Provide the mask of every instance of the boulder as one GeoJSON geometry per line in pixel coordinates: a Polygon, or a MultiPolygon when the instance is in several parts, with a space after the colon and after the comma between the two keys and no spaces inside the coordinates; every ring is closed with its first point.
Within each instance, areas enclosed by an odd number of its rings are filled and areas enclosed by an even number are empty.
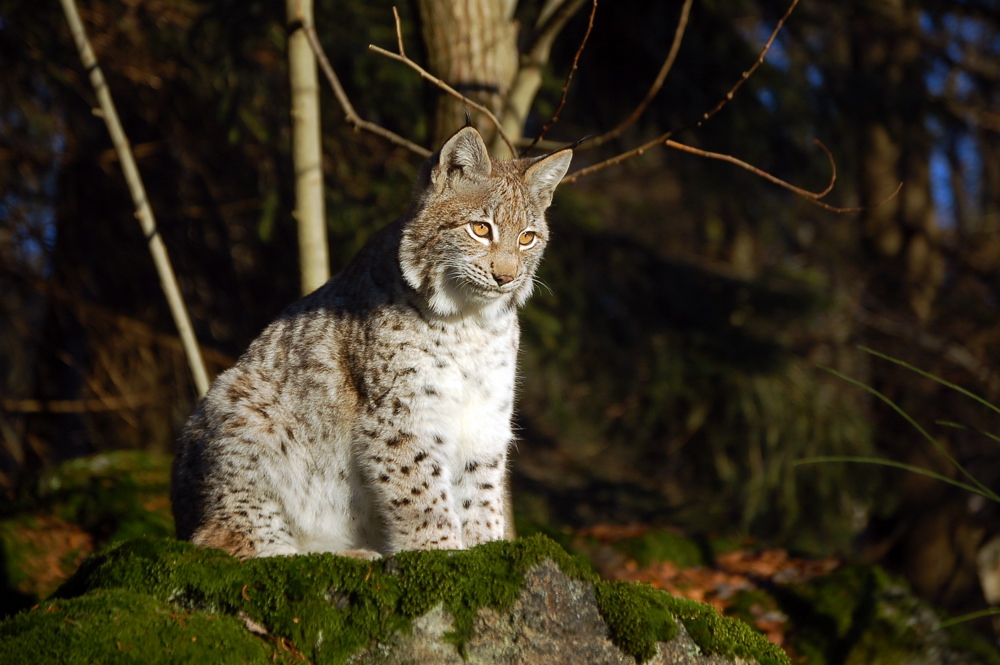
{"type": "Polygon", "coordinates": [[[164,538],[141,538],[113,544],[91,557],[47,601],[0,623],[0,662],[178,662],[245,663],[262,662],[365,663],[631,663],[788,665],[786,653],[740,621],[720,616],[714,608],[641,585],[601,581],[586,564],[543,536],[508,542],[498,542],[459,552],[407,552],[372,562],[321,554],[240,561],[223,553],[164,538]]]}
{"type": "Polygon", "coordinates": [[[114,451],[68,461],[45,473],[13,501],[0,506],[0,618],[33,605],[49,595],[76,570],[86,557],[105,544],[142,536],[173,536],[174,529],[168,496],[171,458],[164,456],[135,451],[114,451]]]}

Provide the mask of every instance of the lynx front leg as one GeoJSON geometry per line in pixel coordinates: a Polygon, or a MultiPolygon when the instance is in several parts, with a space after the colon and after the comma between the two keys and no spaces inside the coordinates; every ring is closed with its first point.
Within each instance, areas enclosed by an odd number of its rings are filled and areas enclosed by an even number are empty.
{"type": "Polygon", "coordinates": [[[439,549],[460,549],[464,547],[461,528],[443,452],[448,444],[441,437],[433,436],[424,437],[400,431],[383,440],[369,439],[366,463],[379,511],[383,517],[388,551],[439,549]]]}
{"type": "Polygon", "coordinates": [[[504,538],[507,532],[506,461],[506,452],[491,456],[479,457],[467,461],[461,474],[457,477],[455,485],[461,520],[463,541],[467,547],[504,538]]]}

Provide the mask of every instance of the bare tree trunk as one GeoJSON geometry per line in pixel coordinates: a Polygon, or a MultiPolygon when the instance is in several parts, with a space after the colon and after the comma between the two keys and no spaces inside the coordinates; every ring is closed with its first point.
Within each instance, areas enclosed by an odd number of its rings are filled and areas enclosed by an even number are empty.
{"type": "Polygon", "coordinates": [[[862,232],[868,250],[884,268],[874,273],[871,288],[876,297],[888,304],[897,299],[904,299],[920,321],[929,320],[943,278],[944,260],[939,247],[939,233],[930,194],[929,164],[931,140],[924,116],[913,113],[907,106],[911,97],[925,87],[926,69],[919,37],[919,10],[902,0],[889,0],[878,5],[879,11],[869,14],[855,42],[856,80],[869,81],[870,89],[859,92],[864,129],[859,186],[862,205],[869,206],[861,216],[862,232]],[[900,195],[879,206],[873,205],[902,182],[906,183],[900,195]]]}
{"type": "Polygon", "coordinates": [[[520,59],[520,64],[503,108],[502,120],[503,130],[515,142],[522,136],[528,113],[542,82],[542,73],[549,60],[553,43],[568,21],[583,5],[586,0],[547,0],[542,8],[526,51],[520,59]]]}
{"type": "Polygon", "coordinates": [[[300,255],[301,290],[303,294],[313,291],[329,279],[330,274],[324,201],[319,102],[319,92],[316,59],[302,26],[313,26],[313,0],[286,0],[286,14],[289,25],[293,27],[288,44],[289,70],[291,89],[292,149],[295,177],[295,209],[293,215],[297,223],[300,255]]]}
{"type": "MultiPolygon", "coordinates": [[[[496,116],[500,117],[518,66],[517,25],[513,18],[516,0],[418,0],[424,41],[428,54],[430,71],[467,97],[490,109],[496,116]]],[[[433,141],[438,145],[464,124],[465,107],[461,101],[442,94],[435,105],[433,141]]],[[[492,143],[497,132],[488,119],[474,115],[473,122],[488,143],[492,143]]]]}

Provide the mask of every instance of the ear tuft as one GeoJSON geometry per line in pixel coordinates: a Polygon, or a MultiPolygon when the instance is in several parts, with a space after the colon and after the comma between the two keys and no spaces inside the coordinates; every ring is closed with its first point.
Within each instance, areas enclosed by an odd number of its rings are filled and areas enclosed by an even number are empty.
{"type": "Polygon", "coordinates": [[[488,177],[492,171],[492,167],[486,146],[480,134],[474,127],[469,126],[461,129],[452,136],[442,147],[438,155],[438,160],[431,173],[431,180],[438,185],[454,175],[465,178],[476,179],[488,177]]]}
{"type": "Polygon", "coordinates": [[[564,149],[540,158],[530,165],[525,172],[525,180],[531,190],[543,204],[547,208],[551,203],[554,191],[565,175],[569,167],[573,154],[572,149],[564,149]]]}

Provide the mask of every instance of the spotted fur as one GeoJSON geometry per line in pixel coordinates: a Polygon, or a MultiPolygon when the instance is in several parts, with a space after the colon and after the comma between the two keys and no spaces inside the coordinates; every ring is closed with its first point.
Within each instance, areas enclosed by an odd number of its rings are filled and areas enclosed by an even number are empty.
{"type": "Polygon", "coordinates": [[[572,158],[569,149],[538,159],[503,161],[490,158],[479,132],[468,126],[453,136],[421,169],[409,213],[377,234],[340,275],[289,308],[256,339],[234,367],[219,376],[182,433],[173,470],[172,499],[179,537],[246,557],[325,551],[371,556],[413,549],[460,549],[500,538],[505,534],[506,473],[519,333],[516,311],[533,292],[533,276],[549,236],[544,213],[572,158]]]}

